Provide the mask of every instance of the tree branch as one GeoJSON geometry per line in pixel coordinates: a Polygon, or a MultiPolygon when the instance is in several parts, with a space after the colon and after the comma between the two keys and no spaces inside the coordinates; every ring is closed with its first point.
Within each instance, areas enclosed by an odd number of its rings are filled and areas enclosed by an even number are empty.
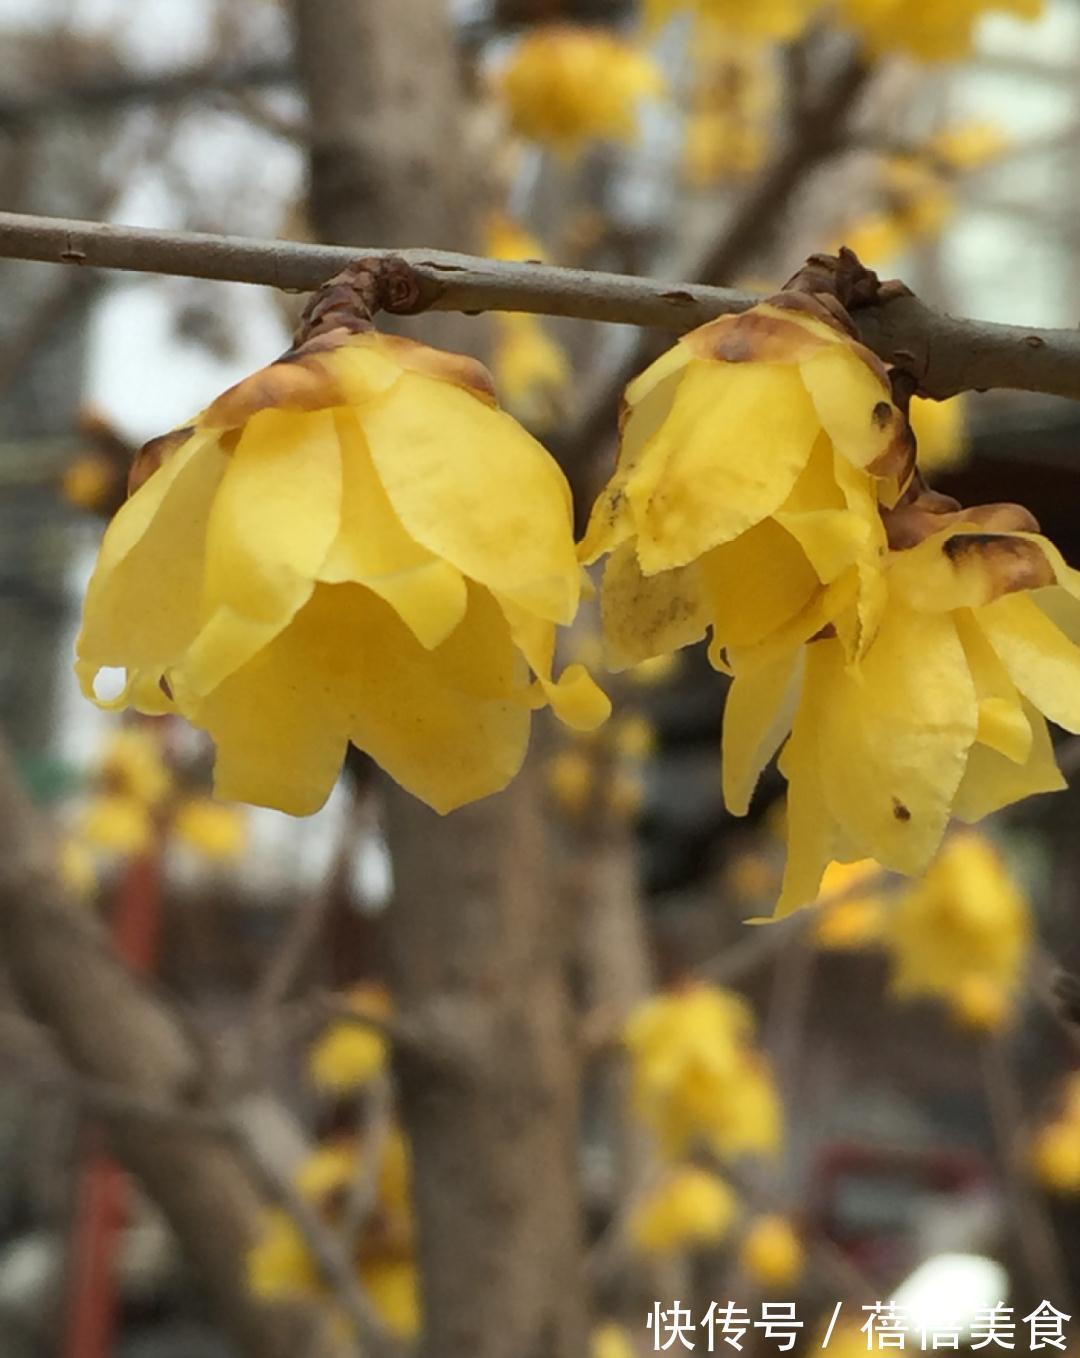
{"type": "MultiPolygon", "coordinates": [[[[502,262],[447,252],[418,249],[391,251],[143,229],[0,212],[0,257],[261,284],[291,291],[309,291],[359,256],[403,259],[416,275],[418,298],[409,311],[519,311],[653,327],[680,333],[722,314],[744,311],[759,298],[739,290],[534,264],[502,262]]],[[[964,391],[1001,387],[1080,399],[1080,330],[1032,328],[946,316],[907,296],[856,313],[861,338],[885,360],[913,372],[924,392],[941,400],[964,391]]]]}

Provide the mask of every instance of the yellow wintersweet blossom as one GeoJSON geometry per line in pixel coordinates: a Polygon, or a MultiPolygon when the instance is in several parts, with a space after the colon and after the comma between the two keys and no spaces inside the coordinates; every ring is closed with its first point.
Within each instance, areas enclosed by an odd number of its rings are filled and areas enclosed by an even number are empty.
{"type": "Polygon", "coordinates": [[[61,495],[73,507],[92,513],[100,511],[109,501],[116,490],[118,479],[116,464],[99,452],[87,452],[76,458],[63,472],[60,483],[61,495]]]}
{"type": "Polygon", "coordinates": [[[143,726],[124,726],[113,732],[106,742],[95,770],[96,775],[104,781],[110,789],[128,796],[149,806],[156,806],[169,794],[173,785],[173,778],[164,761],[158,731],[143,726]]]}
{"type": "Polygon", "coordinates": [[[94,857],[89,847],[82,839],[69,835],[61,841],[58,854],[57,866],[60,879],[67,890],[78,899],[85,899],[92,894],[97,884],[97,875],[94,863],[94,857]]]}
{"type": "Polygon", "coordinates": [[[944,126],[933,135],[927,144],[927,150],[948,168],[955,171],[976,170],[998,159],[1010,148],[1010,138],[998,124],[990,121],[973,119],[944,126]]]}
{"type": "Polygon", "coordinates": [[[1080,649],[1070,637],[1080,637],[1080,574],[1068,567],[1051,543],[1034,531],[1031,516],[1016,506],[991,505],[965,511],[929,491],[887,517],[892,548],[884,562],[885,598],[871,642],[862,655],[853,655],[843,633],[857,622],[855,608],[822,630],[813,607],[806,625],[727,655],[735,675],[725,712],[725,749],[753,753],[725,775],[747,791],[790,727],[779,765],[788,782],[788,857],[778,914],[815,899],[827,863],[874,856],[884,868],[915,876],[924,872],[940,844],[950,815],[969,823],[1025,797],[1065,786],[1054,760],[1046,719],[1080,732],[1080,649]]]}
{"type": "Polygon", "coordinates": [[[136,856],[150,847],[154,832],[153,818],[144,802],[129,795],[118,793],[92,797],[83,809],[79,821],[79,833],[86,844],[105,853],[128,857],[136,856]]]}
{"type": "Polygon", "coordinates": [[[1027,20],[1037,19],[1043,13],[1043,0],[840,0],[838,18],[857,32],[874,55],[902,52],[925,61],[949,61],[963,57],[972,50],[974,24],[984,13],[1002,12],[1027,20]]]}
{"type": "Polygon", "coordinates": [[[629,1236],[636,1246],[647,1253],[666,1254],[720,1242],[728,1232],[737,1212],[737,1197],[728,1184],[714,1173],[692,1164],[672,1168],[632,1211],[628,1225],[629,1236]]]}
{"type": "MultiPolygon", "coordinates": [[[[609,553],[602,584],[601,610],[610,663],[621,668],[695,642],[712,626],[710,658],[718,668],[729,669],[732,653],[787,633],[809,636],[846,618],[845,643],[855,651],[872,635],[884,597],[880,563],[886,545],[877,499],[894,502],[911,471],[913,447],[906,421],[893,403],[888,378],[880,361],[851,337],[841,320],[795,293],[785,293],[740,315],[722,317],[686,335],[626,388],[617,468],[593,510],[580,552],[587,564],[609,553]],[[850,616],[844,607],[855,599],[859,606],[850,616]]],[[[753,782],[744,786],[753,748],[725,750],[725,784],[729,807],[743,811],[753,782]]]]}
{"type": "Polygon", "coordinates": [[[1080,1120],[1064,1116],[1039,1128],[1033,1139],[1030,1152],[1032,1170],[1038,1181],[1051,1192],[1074,1195],[1080,1193],[1080,1120]]]}
{"type": "Polygon", "coordinates": [[[543,324],[536,316],[523,313],[508,313],[497,316],[492,366],[496,387],[508,411],[532,430],[543,432],[553,427],[563,412],[571,375],[570,363],[564,348],[549,335],[543,324]]]}
{"type": "Polygon", "coordinates": [[[536,237],[517,219],[505,212],[494,212],[487,217],[484,228],[484,243],[485,253],[492,258],[507,261],[531,261],[544,262],[548,257],[547,252],[536,237]]]}
{"type": "Polygon", "coordinates": [[[581,666],[569,666],[557,682],[551,677],[556,625],[571,622],[581,584],[572,541],[570,488],[549,454],[495,403],[488,371],[474,361],[403,339],[339,328],[318,336],[229,390],[186,427],[145,447],[134,465],[134,492],[107,529],[86,601],[75,666],[85,693],[105,706],[179,713],[211,735],[217,748],[214,789],[222,799],[259,803],[302,816],[320,808],[336,780],[348,741],[361,747],[407,789],[442,813],[504,787],[519,769],[528,741],[531,710],[548,702],[570,724],[590,728],[606,717],[608,703],[581,666]],[[110,701],[95,694],[95,680],[105,666],[126,669],[125,689],[110,701]]]}
{"type": "Polygon", "coordinates": [[[414,1339],[419,1332],[421,1321],[418,1270],[412,1258],[376,1258],[361,1261],[359,1276],[378,1316],[391,1335],[403,1340],[414,1339]]]}
{"type": "Polygon", "coordinates": [[[580,816],[588,806],[596,781],[596,771],[595,760],[589,751],[576,744],[558,751],[547,760],[545,767],[545,780],[549,792],[562,811],[572,817],[580,816]]]}
{"type": "Polygon", "coordinates": [[[637,131],[637,106],[642,99],[659,96],[665,87],[661,72],[649,54],[608,30],[565,24],[556,24],[535,28],[519,42],[499,78],[498,85],[513,129],[523,136],[550,147],[564,155],[575,155],[588,141],[596,140],[633,141],[637,131]]]}
{"type": "Polygon", "coordinates": [[[966,401],[962,396],[942,401],[913,397],[910,404],[909,419],[916,438],[918,465],[922,471],[930,474],[955,468],[966,459],[969,449],[966,419],[966,401]]]}
{"type": "MultiPolygon", "coordinates": [[[[964,988],[980,983],[1012,1001],[1021,984],[1033,933],[1028,903],[991,842],[975,832],[960,832],[950,837],[921,880],[911,885],[900,897],[892,913],[887,939],[893,963],[892,988],[898,996],[933,995],[943,997],[962,1012],[966,1002],[982,1027],[993,1026],[994,1010],[980,1015],[964,988]]],[[[1000,1019],[1007,1017],[1009,1004],[1001,1009],[1000,1019]]]]}
{"type": "Polygon", "coordinates": [[[644,1002],[629,1018],[624,1037],[630,1057],[633,1101],[638,1114],[655,1134],[664,1155],[679,1159],[699,1142],[723,1159],[749,1152],[775,1152],[781,1138],[781,1115],[779,1101],[768,1066],[753,1044],[754,1018],[742,997],[706,984],[691,984],[677,991],[658,995],[644,1002]]]}
{"type": "Polygon", "coordinates": [[[882,888],[880,865],[870,858],[848,864],[833,861],[825,870],[816,904],[819,912],[814,927],[814,938],[819,947],[838,951],[857,949],[877,941],[881,935],[885,921],[887,905],[882,888]]]}
{"type": "Polygon", "coordinates": [[[624,1327],[613,1321],[604,1321],[595,1326],[590,1337],[589,1358],[636,1358],[636,1350],[630,1336],[624,1327]]]}
{"type": "Polygon", "coordinates": [[[241,857],[247,844],[247,822],[243,811],[238,807],[225,805],[206,797],[194,797],[183,801],[176,809],[170,822],[173,836],[196,854],[212,862],[231,862],[241,857]]]}
{"type": "Polygon", "coordinates": [[[820,0],[743,0],[644,0],[645,23],[650,27],[662,24],[677,14],[688,13],[704,25],[716,25],[726,32],[760,39],[789,40],[797,36],[820,5],[820,0]]]}
{"type": "Polygon", "coordinates": [[[775,1288],[790,1285],[798,1279],[804,1269],[805,1253],[800,1238],[788,1218],[778,1214],[768,1214],[754,1219],[749,1225],[740,1247],[739,1260],[743,1269],[751,1280],[767,1288],[775,1288]]]}
{"type": "Polygon", "coordinates": [[[320,1291],[320,1280],[318,1271],[302,1236],[289,1214],[277,1208],[263,1214],[260,1237],[246,1256],[248,1285],[256,1296],[273,1299],[311,1295],[320,1291]]]}
{"type": "MultiPolygon", "coordinates": [[[[741,37],[728,29],[702,23],[693,36],[689,54],[693,64],[683,147],[683,169],[688,182],[696,188],[708,188],[730,176],[748,174],[760,165],[768,144],[770,118],[777,102],[776,68],[771,53],[759,41],[741,37]]],[[[746,7],[747,12],[756,12],[754,7],[746,7]]]]}
{"type": "MultiPolygon", "coordinates": [[[[344,1020],[331,1025],[314,1046],[309,1057],[309,1069],[315,1086],[334,1091],[345,1091],[358,1088],[370,1082],[385,1070],[388,1056],[386,1038],[374,1027],[369,1027],[360,1022],[344,1020]]],[[[347,996],[348,1006],[361,1016],[368,1015],[377,1020],[387,1018],[391,1010],[390,996],[383,987],[371,984],[355,986],[347,996]]]]}

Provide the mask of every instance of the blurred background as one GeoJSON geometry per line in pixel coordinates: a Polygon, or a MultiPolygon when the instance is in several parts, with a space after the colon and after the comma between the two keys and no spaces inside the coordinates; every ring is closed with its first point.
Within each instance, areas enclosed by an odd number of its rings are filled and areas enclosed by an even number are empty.
{"type": "MultiPolygon", "coordinates": [[[[196,732],[95,710],[80,696],[71,668],[82,594],[134,450],[285,349],[304,299],[243,285],[1,262],[0,277],[0,720],[27,803],[7,813],[0,854],[20,863],[34,842],[62,887],[62,915],[20,914],[21,876],[0,878],[0,1358],[214,1358],[259,1351],[245,1307],[302,1307],[311,1353],[333,1343],[394,1355],[415,1342],[455,1241],[429,1229],[456,1162],[421,1164],[420,1132],[445,1114],[399,1096],[388,1053],[398,1007],[385,930],[404,861],[422,871],[430,845],[387,834],[383,787],[362,756],[351,760],[326,809],[306,822],[210,799],[211,751],[196,732]],[[199,1188],[222,1137],[237,1149],[243,1194],[199,1188]],[[115,991],[78,1014],[85,997],[101,949],[122,960],[115,991]],[[89,942],[39,958],[41,934],[89,942]],[[424,1184],[418,1233],[408,1167],[424,1184]]],[[[605,680],[616,716],[595,738],[542,733],[526,800],[545,842],[544,906],[561,930],[553,968],[570,1026],[573,1230],[554,1224],[554,1248],[574,1260],[575,1324],[534,1350],[498,1347],[499,1279],[472,1272],[474,1340],[428,1333],[428,1353],[607,1358],[731,1343],[710,1303],[745,1308],[744,1352],[785,1347],[759,1324],[763,1304],[793,1306],[795,1351],[936,1347],[1036,1347],[1041,1302],[1065,1316],[1043,1334],[1067,1334],[1080,1290],[1080,1016],[1077,800],[1072,791],[1025,804],[948,843],[924,883],[899,883],[870,863],[835,868],[817,907],[766,928],[782,869],[783,779],[770,769],[745,821],[723,810],[718,752],[725,683],[696,648],[605,680]],[[907,1327],[875,1326],[866,1306],[894,1301],[907,1327]],[[1001,1302],[1017,1328],[989,1340],[986,1310],[1001,1302]]],[[[418,245],[772,291],[813,251],[848,245],[884,277],[899,276],[936,309],[1036,327],[1080,323],[1080,5],[1068,0],[978,6],[970,0],[732,0],[695,4],[593,0],[0,0],[0,209],[152,227],[373,246],[418,245]]],[[[504,403],[557,455],[583,508],[610,470],[621,387],[671,340],[625,327],[510,315],[409,321],[409,333],[485,357],[504,403]]],[[[999,390],[913,408],[921,458],[933,485],[965,502],[1022,501],[1073,564],[1080,564],[1080,419],[1070,402],[999,390]]],[[[528,1142],[470,1125],[458,1169],[504,1155],[538,1201],[556,1192],[528,1142]]],[[[603,665],[596,620],[585,610],[566,655],[603,665]]],[[[459,1228],[499,1246],[504,1225],[476,1217],[459,1228]]],[[[1062,767],[1080,769],[1080,749],[1063,739],[1062,767]]]]}

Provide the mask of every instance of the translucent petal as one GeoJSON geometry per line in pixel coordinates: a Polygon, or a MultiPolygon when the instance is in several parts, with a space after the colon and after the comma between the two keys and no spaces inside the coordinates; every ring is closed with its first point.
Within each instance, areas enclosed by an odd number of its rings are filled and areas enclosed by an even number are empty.
{"type": "Polygon", "coordinates": [[[798,647],[776,658],[749,676],[736,673],[725,700],[723,724],[723,757],[722,768],[724,797],[728,810],[735,815],[745,815],[761,772],[791,728],[802,684],[804,648],[798,647]]]}
{"type": "Polygon", "coordinates": [[[913,875],[922,871],[940,843],[977,729],[978,716],[975,689],[954,623],[948,616],[917,614],[898,607],[888,610],[872,646],[856,667],[845,665],[841,647],[824,642],[810,646],[816,662],[815,677],[827,694],[820,702],[819,739],[822,781],[830,810],[848,840],[885,866],[913,875]]]}
{"type": "Polygon", "coordinates": [[[796,714],[791,735],[781,753],[779,768],[789,783],[786,803],[787,855],[781,892],[775,908],[774,917],[781,917],[816,900],[826,867],[835,857],[835,830],[822,785],[818,732],[822,700],[831,701],[831,695],[820,683],[821,670],[828,676],[829,668],[826,649],[840,650],[836,642],[822,642],[808,648],[802,700],[796,714]]]}
{"type": "Polygon", "coordinates": [[[722,648],[754,646],[782,626],[802,610],[821,586],[817,576],[796,539],[773,519],[766,519],[733,540],[712,549],[697,562],[713,632],[710,654],[722,648]]]}
{"type": "Polygon", "coordinates": [[[342,455],[342,502],[340,530],[317,576],[327,583],[362,583],[392,605],[421,642],[429,648],[439,645],[460,622],[466,611],[467,595],[465,582],[458,568],[434,556],[406,534],[375,471],[359,422],[353,411],[339,410],[334,414],[342,455]]]}
{"type": "Polygon", "coordinates": [[[431,651],[423,647],[384,601],[358,585],[320,586],[292,624],[193,710],[190,717],[210,732],[218,748],[215,779],[218,796],[273,806],[299,816],[318,809],[334,784],[349,737],[410,791],[442,812],[504,787],[520,766],[528,739],[529,715],[508,626],[488,592],[473,587],[465,621],[447,642],[431,651]]]}
{"type": "Polygon", "coordinates": [[[888,385],[850,346],[841,344],[823,350],[801,364],[799,371],[812,400],[818,418],[836,449],[855,467],[865,468],[888,453],[894,439],[897,416],[888,385]]]}
{"type": "Polygon", "coordinates": [[[267,644],[311,597],[317,573],[338,533],[341,509],[341,454],[332,411],[303,412],[268,409],[253,416],[246,425],[214,501],[207,528],[204,603],[207,622],[175,673],[178,700],[186,704],[205,694],[267,644]]]}
{"type": "Polygon", "coordinates": [[[362,423],[375,468],[406,532],[428,550],[457,567],[465,576],[494,589],[540,617],[566,624],[574,617],[579,597],[578,565],[573,545],[569,488],[555,461],[512,418],[452,384],[410,372],[362,413],[362,423]]]}
{"type": "Polygon", "coordinates": [[[627,479],[626,492],[638,531],[638,557],[645,573],[681,566],[762,521],[783,503],[808,459],[821,425],[795,366],[775,364],[721,364],[695,359],[685,370],[667,419],[643,450],[638,467],[627,479]]]}
{"type": "Polygon", "coordinates": [[[1031,750],[1032,730],[1025,711],[1025,705],[1004,667],[979,627],[975,616],[970,610],[961,609],[953,615],[958,634],[962,642],[975,689],[978,703],[978,741],[1017,763],[1026,761],[1031,750]]]}
{"type": "Polygon", "coordinates": [[[976,614],[977,622],[1020,692],[1050,720],[1072,732],[1080,732],[1080,649],[1065,636],[1031,597],[1021,593],[1007,595],[979,609],[976,614]]]}
{"type": "Polygon", "coordinates": [[[1032,737],[1029,751],[1024,763],[1017,763],[996,750],[982,743],[972,746],[964,776],[954,802],[954,815],[962,821],[973,823],[1005,807],[1030,796],[1065,789],[1066,782],[1057,766],[1046,720],[1026,701],[1024,711],[1032,737]]]}
{"type": "Polygon", "coordinates": [[[575,729],[589,731],[600,725],[610,715],[610,701],[581,664],[568,665],[556,681],[552,676],[556,637],[554,625],[518,607],[513,601],[500,598],[514,644],[528,662],[546,699],[559,719],[575,729]]]}
{"type": "Polygon", "coordinates": [[[92,698],[94,677],[103,666],[127,667],[131,678],[144,671],[154,687],[163,671],[181,656],[200,626],[204,540],[210,508],[228,461],[211,436],[196,436],[177,452],[118,512],[106,532],[86,597],[82,628],[77,643],[77,672],[85,694],[92,698]]]}
{"type": "Polygon", "coordinates": [[[602,624],[609,666],[617,670],[694,643],[704,636],[709,619],[697,566],[693,565],[647,577],[642,575],[632,542],[625,542],[614,551],[605,565],[601,593],[602,624]]]}

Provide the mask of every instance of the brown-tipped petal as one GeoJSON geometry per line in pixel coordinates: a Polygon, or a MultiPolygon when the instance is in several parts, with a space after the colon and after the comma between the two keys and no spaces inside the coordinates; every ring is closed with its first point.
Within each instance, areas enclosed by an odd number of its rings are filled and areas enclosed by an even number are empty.
{"type": "Polygon", "coordinates": [[[748,362],[801,363],[813,355],[847,337],[816,312],[803,315],[785,314],[778,305],[780,298],[774,298],[742,314],[722,316],[683,336],[680,342],[694,357],[734,363],[748,362]]]}
{"type": "Polygon", "coordinates": [[[976,561],[986,575],[989,600],[1023,590],[1031,590],[1055,583],[1055,574],[1051,564],[1037,542],[1007,534],[972,532],[953,535],[943,543],[943,553],[958,571],[964,570],[970,561],[976,561]]]}
{"type": "Polygon", "coordinates": [[[1054,565],[1044,549],[1044,540],[1036,536],[975,531],[961,527],[960,531],[942,531],[911,548],[891,554],[888,567],[890,595],[921,613],[940,613],[962,608],[980,608],[1006,595],[1039,588],[1056,582],[1054,565]]]}
{"type": "Polygon", "coordinates": [[[270,408],[301,410],[318,410],[344,403],[344,395],[338,382],[318,361],[317,353],[295,351],[249,376],[219,396],[200,416],[199,422],[202,427],[228,429],[240,427],[259,411],[270,408]]]}
{"type": "Polygon", "coordinates": [[[1009,503],[997,503],[963,508],[951,497],[924,490],[915,500],[894,510],[885,510],[882,514],[890,549],[899,551],[912,548],[929,537],[948,529],[962,531],[967,528],[989,534],[1039,533],[1039,526],[1033,515],[1023,506],[1009,503]]]}
{"type": "Polygon", "coordinates": [[[168,460],[184,445],[195,432],[194,427],[188,426],[151,439],[136,452],[129,472],[127,484],[127,495],[131,496],[168,460]]]}
{"type": "Polygon", "coordinates": [[[468,391],[492,407],[498,406],[492,375],[483,363],[468,355],[437,349],[406,337],[376,333],[362,338],[373,344],[404,368],[451,383],[468,391]]]}

